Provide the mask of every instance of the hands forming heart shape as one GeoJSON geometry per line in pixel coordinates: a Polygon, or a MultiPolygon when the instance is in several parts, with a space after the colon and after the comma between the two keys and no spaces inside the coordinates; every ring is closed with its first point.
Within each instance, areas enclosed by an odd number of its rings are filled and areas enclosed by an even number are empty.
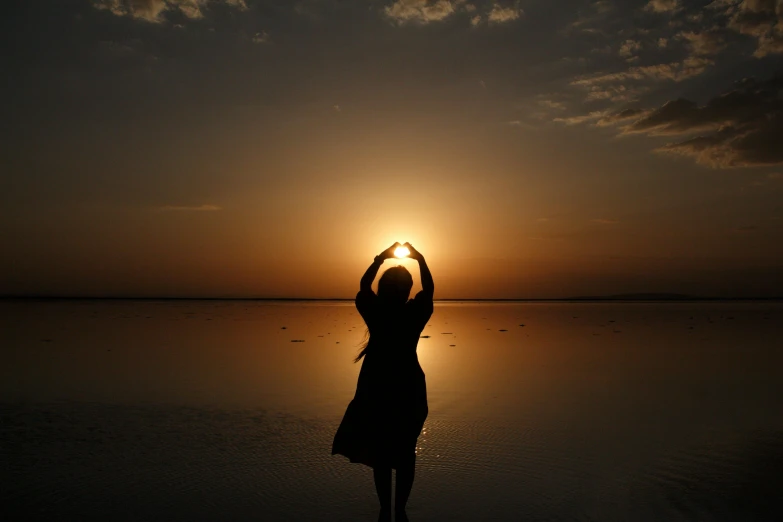
{"type": "Polygon", "coordinates": [[[383,252],[381,254],[382,259],[388,259],[394,257],[401,258],[408,257],[414,259],[419,259],[422,255],[409,243],[401,244],[396,242],[383,252]]]}
{"type": "Polygon", "coordinates": [[[394,254],[394,256],[398,258],[402,258],[407,257],[410,255],[410,251],[407,247],[403,246],[399,246],[395,249],[394,254]]]}

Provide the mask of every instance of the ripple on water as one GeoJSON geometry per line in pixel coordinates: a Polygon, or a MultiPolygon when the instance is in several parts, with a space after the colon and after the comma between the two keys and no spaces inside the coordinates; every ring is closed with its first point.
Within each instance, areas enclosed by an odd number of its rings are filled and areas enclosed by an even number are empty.
{"type": "MultiPolygon", "coordinates": [[[[2,520],[325,520],[372,520],[376,507],[370,470],[330,454],[332,437],[340,418],[306,418],[258,409],[228,410],[177,407],[85,404],[17,405],[0,405],[0,455],[4,464],[2,501],[5,512],[23,514],[17,518],[4,516],[2,520]]],[[[783,513],[777,502],[783,467],[783,435],[760,435],[752,440],[703,446],[658,456],[649,467],[602,460],[591,439],[582,439],[564,426],[551,428],[538,424],[486,419],[465,420],[432,414],[420,438],[416,484],[409,511],[413,520],[600,520],[604,521],[705,520],[783,520],[783,513]],[[626,470],[614,477],[610,474],[615,468],[626,470]]]]}
{"type": "Polygon", "coordinates": [[[729,442],[711,444],[667,455],[639,477],[639,483],[647,493],[658,505],[659,509],[668,508],[672,520],[783,520],[783,507],[779,501],[779,492],[783,484],[783,433],[759,433],[755,437],[729,442]]]}
{"type": "Polygon", "coordinates": [[[264,520],[316,519],[314,513],[333,512],[335,520],[348,520],[373,506],[369,493],[357,501],[357,467],[341,466],[330,451],[336,420],[308,419],[260,410],[231,411],[173,407],[116,406],[93,404],[59,404],[30,406],[10,405],[0,406],[2,454],[4,465],[3,512],[19,514],[18,520],[52,519],[95,520],[204,520],[258,520],[260,513],[266,513],[264,520]]]}

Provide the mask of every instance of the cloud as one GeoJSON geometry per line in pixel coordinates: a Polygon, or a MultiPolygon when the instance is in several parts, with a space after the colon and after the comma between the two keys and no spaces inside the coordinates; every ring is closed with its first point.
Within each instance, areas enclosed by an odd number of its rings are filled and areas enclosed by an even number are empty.
{"type": "Polygon", "coordinates": [[[632,88],[621,84],[617,85],[592,85],[586,99],[587,102],[608,100],[617,102],[622,101],[630,101],[636,98],[638,94],[642,93],[645,89],[636,87],[632,88]]]}
{"type": "Polygon", "coordinates": [[[383,9],[384,14],[399,24],[412,23],[425,24],[444,21],[458,13],[468,15],[471,26],[477,26],[485,22],[492,24],[498,24],[510,22],[519,19],[523,12],[518,6],[516,1],[513,5],[502,5],[496,1],[488,2],[470,3],[465,0],[395,0],[383,9]],[[483,4],[483,8],[479,6],[483,4]]]}
{"type": "Polygon", "coordinates": [[[252,42],[257,44],[261,44],[269,42],[270,38],[270,35],[265,31],[261,31],[263,32],[258,32],[251,38],[252,42]]]}
{"type": "Polygon", "coordinates": [[[717,0],[706,6],[728,18],[727,27],[735,32],[757,38],[757,48],[753,55],[760,58],[771,54],[778,54],[783,53],[783,3],[779,0],[717,0]]]}
{"type": "Polygon", "coordinates": [[[522,128],[532,130],[539,130],[536,126],[526,122],[520,121],[522,120],[514,120],[506,122],[507,126],[522,128]]]}
{"type": "Polygon", "coordinates": [[[452,15],[456,12],[456,6],[462,3],[458,0],[398,0],[383,9],[386,15],[399,23],[414,22],[425,23],[441,21],[452,15]]]}
{"type": "Polygon", "coordinates": [[[210,211],[219,211],[223,209],[218,206],[210,204],[205,204],[198,206],[181,206],[169,205],[158,207],[158,210],[163,211],[195,211],[199,212],[210,211]]]}
{"type": "Polygon", "coordinates": [[[117,16],[130,16],[152,22],[160,22],[160,15],[167,7],[165,0],[93,0],[93,6],[100,10],[106,10],[117,16]]]}
{"type": "Polygon", "coordinates": [[[570,125],[595,121],[595,126],[602,127],[621,125],[620,134],[645,134],[649,136],[678,136],[678,140],[657,148],[655,152],[681,155],[693,158],[697,163],[716,168],[726,168],[783,165],[783,147],[780,140],[783,135],[783,74],[765,81],[746,79],[736,83],[733,89],[711,99],[702,105],[688,99],[680,98],[668,101],[656,109],[627,109],[617,112],[592,112],[585,115],[557,118],[552,120],[570,125]]]}
{"type": "Polygon", "coordinates": [[[678,37],[688,42],[694,56],[706,56],[716,54],[727,46],[725,42],[722,31],[715,29],[698,33],[690,31],[680,33],[678,37]]]}
{"type": "Polygon", "coordinates": [[[763,82],[747,79],[739,82],[735,89],[712,99],[702,106],[685,99],[670,101],[625,128],[624,133],[645,133],[649,135],[684,135],[703,134],[659,147],[658,152],[678,154],[694,158],[698,163],[717,168],[746,167],[783,164],[783,148],[780,144],[783,129],[783,75],[763,82]]]}
{"type": "Polygon", "coordinates": [[[591,4],[590,8],[590,12],[580,16],[566,28],[566,32],[577,30],[587,33],[595,33],[604,34],[602,29],[597,28],[594,26],[603,26],[615,8],[608,0],[600,0],[591,4]]]}
{"type": "Polygon", "coordinates": [[[594,10],[599,13],[607,13],[615,9],[610,0],[596,0],[592,5],[594,10]]]}
{"type": "Polygon", "coordinates": [[[544,99],[537,102],[539,106],[551,109],[558,110],[564,110],[567,108],[565,104],[552,100],[544,99]]]}
{"type": "Polygon", "coordinates": [[[719,11],[724,10],[739,3],[742,0],[714,0],[705,6],[705,9],[719,11]]]}
{"type": "Polygon", "coordinates": [[[739,128],[730,127],[721,129],[710,135],[696,137],[682,142],[669,144],[656,150],[660,152],[679,154],[692,157],[699,163],[717,168],[765,166],[783,164],[783,150],[780,146],[780,137],[783,133],[783,117],[779,115],[772,120],[760,122],[756,125],[739,128]]]}
{"type": "Polygon", "coordinates": [[[600,120],[608,115],[608,111],[594,111],[584,115],[579,115],[570,117],[560,118],[556,118],[552,121],[556,122],[563,123],[570,126],[584,123],[595,120],[600,120]]]}
{"type": "Polygon", "coordinates": [[[779,23],[778,24],[772,33],[764,36],[759,39],[759,45],[753,56],[760,57],[758,58],[771,54],[779,54],[783,53],[783,24],[779,23]]]}
{"type": "Polygon", "coordinates": [[[636,70],[649,77],[659,80],[669,80],[679,82],[702,74],[708,66],[714,64],[713,60],[697,57],[688,57],[682,61],[643,67],[637,67],[636,70]]]}
{"type": "Polygon", "coordinates": [[[597,218],[599,219],[593,219],[592,222],[600,224],[608,225],[619,224],[619,221],[617,220],[601,218],[597,218]]]}
{"type": "MultiPolygon", "coordinates": [[[[702,74],[708,67],[714,63],[711,59],[700,56],[690,56],[681,61],[653,65],[635,66],[623,71],[611,73],[600,73],[577,77],[571,81],[571,85],[584,88],[588,90],[586,101],[590,102],[594,101],[609,100],[617,102],[623,101],[627,102],[635,100],[637,96],[649,90],[648,86],[638,84],[638,82],[663,81],[681,82],[702,74]],[[635,85],[629,85],[632,81],[635,85]]],[[[623,48],[636,48],[632,40],[627,40],[620,52],[624,53],[623,48]]]]}
{"type": "Polygon", "coordinates": [[[682,98],[668,102],[631,126],[631,131],[661,134],[679,134],[712,128],[735,127],[743,127],[764,120],[771,120],[783,114],[783,99],[779,96],[783,90],[783,75],[764,82],[758,82],[752,79],[740,81],[735,89],[709,100],[704,106],[699,106],[694,102],[682,98]]]}
{"type": "Polygon", "coordinates": [[[635,66],[625,71],[607,74],[603,73],[579,77],[572,81],[570,85],[588,87],[600,84],[624,82],[630,80],[637,81],[649,79],[656,80],[669,80],[677,82],[702,74],[708,66],[714,64],[712,60],[701,57],[689,57],[681,61],[647,66],[635,66]]]}
{"type": "Polygon", "coordinates": [[[92,4],[95,8],[108,11],[117,16],[127,16],[153,23],[158,23],[162,21],[164,11],[179,11],[186,17],[190,19],[198,19],[203,18],[203,8],[209,3],[222,3],[241,10],[248,9],[244,0],[92,0],[92,4]]]}
{"type": "Polygon", "coordinates": [[[680,8],[678,0],[651,0],[645,5],[644,10],[657,13],[672,12],[678,11],[680,8]]]}
{"type": "Polygon", "coordinates": [[[720,126],[726,124],[730,121],[728,114],[721,118],[717,118],[715,113],[711,114],[704,108],[700,108],[696,103],[689,100],[681,98],[667,102],[662,106],[635,122],[626,129],[626,133],[637,133],[641,132],[658,135],[673,135],[713,128],[716,125],[720,126]]]}
{"type": "Polygon", "coordinates": [[[632,119],[637,119],[649,114],[650,111],[642,109],[629,109],[631,108],[607,115],[600,119],[597,123],[598,126],[610,126],[632,119]]]}
{"type": "Polygon", "coordinates": [[[634,40],[629,39],[622,43],[618,54],[622,57],[629,58],[641,49],[641,43],[634,40]]]}
{"type": "Polygon", "coordinates": [[[488,15],[488,21],[491,23],[503,23],[517,20],[523,12],[517,7],[504,7],[495,3],[488,15]]]}

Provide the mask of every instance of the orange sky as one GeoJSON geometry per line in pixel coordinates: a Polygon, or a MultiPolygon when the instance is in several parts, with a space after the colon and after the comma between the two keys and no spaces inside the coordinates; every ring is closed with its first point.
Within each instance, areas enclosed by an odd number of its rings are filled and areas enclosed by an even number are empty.
{"type": "Polygon", "coordinates": [[[751,5],[745,0],[709,7],[703,2],[544,2],[458,1],[294,2],[283,7],[267,0],[127,1],[21,3],[7,28],[10,81],[0,91],[7,103],[2,128],[0,295],[269,297],[353,297],[363,271],[377,253],[394,241],[410,241],[426,255],[436,280],[436,298],[542,298],[641,292],[672,292],[714,296],[782,296],[783,287],[783,149],[774,145],[783,125],[782,82],[773,72],[783,70],[782,13],[761,9],[770,31],[759,36],[743,30],[751,5]]]}

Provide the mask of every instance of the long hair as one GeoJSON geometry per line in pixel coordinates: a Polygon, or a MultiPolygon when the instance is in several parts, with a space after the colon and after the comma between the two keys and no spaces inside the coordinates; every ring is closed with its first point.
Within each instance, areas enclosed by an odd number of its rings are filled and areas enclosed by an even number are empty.
{"type": "MultiPolygon", "coordinates": [[[[408,270],[401,265],[390,268],[383,273],[378,284],[378,304],[381,310],[395,307],[406,303],[410,294],[413,283],[412,277],[408,270]]],[[[360,343],[361,347],[360,352],[354,360],[354,363],[358,362],[366,355],[369,344],[370,336],[369,328],[366,327],[364,337],[360,343]]]]}

